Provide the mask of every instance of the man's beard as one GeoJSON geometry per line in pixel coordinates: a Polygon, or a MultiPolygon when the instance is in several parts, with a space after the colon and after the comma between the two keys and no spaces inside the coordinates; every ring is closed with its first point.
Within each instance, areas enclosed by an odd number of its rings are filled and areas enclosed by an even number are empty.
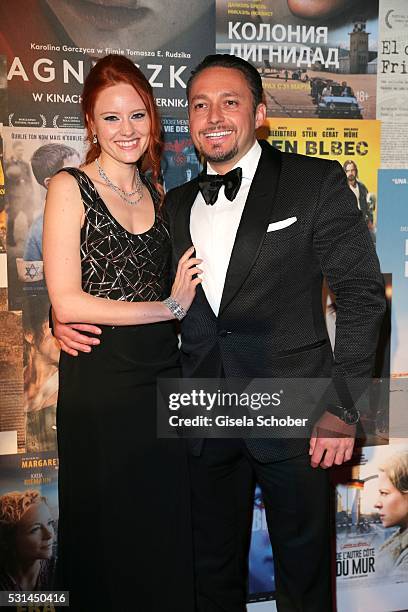
{"type": "Polygon", "coordinates": [[[215,163],[222,162],[226,162],[232,160],[238,153],[238,145],[236,144],[228,151],[223,151],[215,152],[211,154],[206,153],[203,149],[202,153],[206,160],[206,161],[215,163]]]}

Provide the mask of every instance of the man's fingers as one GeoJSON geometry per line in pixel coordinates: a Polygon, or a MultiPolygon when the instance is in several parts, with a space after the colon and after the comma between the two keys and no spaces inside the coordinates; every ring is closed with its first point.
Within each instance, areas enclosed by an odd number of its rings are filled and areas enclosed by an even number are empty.
{"type": "Polygon", "coordinates": [[[326,447],[326,451],[324,457],[324,458],[320,464],[323,469],[326,469],[332,466],[336,455],[336,453],[335,449],[333,449],[329,448],[328,450],[326,447]]]}
{"type": "Polygon", "coordinates": [[[65,338],[65,340],[61,340],[61,342],[64,342],[65,346],[75,351],[85,352],[87,353],[91,352],[92,348],[91,346],[82,342],[73,341],[71,338],[65,338]]]}
{"type": "Polygon", "coordinates": [[[321,468],[326,469],[334,465],[341,465],[346,461],[351,460],[354,443],[354,439],[344,438],[327,438],[319,437],[323,434],[319,430],[318,437],[312,437],[310,443],[311,443],[310,450],[314,444],[311,459],[312,468],[320,465],[321,468]]]}
{"type": "Polygon", "coordinates": [[[78,356],[78,352],[75,350],[68,347],[62,340],[58,340],[61,350],[62,350],[68,354],[69,354],[72,356],[78,356]]]}
{"type": "Polygon", "coordinates": [[[64,333],[61,337],[65,340],[63,341],[71,346],[75,343],[82,345],[86,345],[93,346],[100,344],[100,340],[97,338],[87,336],[80,333],[72,329],[69,331],[64,329],[64,333]]]}
{"type": "Polygon", "coordinates": [[[352,455],[354,447],[355,440],[350,440],[348,445],[345,451],[344,455],[344,459],[345,461],[349,461],[352,457],[352,455]]]}
{"type": "Polygon", "coordinates": [[[79,331],[83,331],[94,334],[100,335],[103,331],[98,327],[94,325],[77,323],[75,323],[70,325],[71,328],[76,330],[79,331]]]}
{"type": "Polygon", "coordinates": [[[345,454],[343,450],[340,450],[336,453],[334,461],[335,465],[342,465],[345,459],[345,454]]]}
{"type": "Polygon", "coordinates": [[[317,439],[317,433],[315,428],[314,428],[310,439],[309,448],[309,455],[312,455],[314,451],[316,445],[317,439]]]}
{"type": "Polygon", "coordinates": [[[311,463],[312,467],[316,468],[320,465],[325,448],[319,443],[317,443],[314,448],[310,463],[311,463]]]}

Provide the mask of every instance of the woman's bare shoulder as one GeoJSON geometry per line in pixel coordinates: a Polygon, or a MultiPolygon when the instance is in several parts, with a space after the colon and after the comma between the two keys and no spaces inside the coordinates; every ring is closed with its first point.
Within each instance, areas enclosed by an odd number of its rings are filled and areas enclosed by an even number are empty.
{"type": "Polygon", "coordinates": [[[65,169],[61,169],[57,174],[55,174],[52,178],[49,184],[49,188],[58,189],[58,190],[62,189],[71,191],[75,190],[75,186],[77,189],[77,182],[74,176],[65,169]]]}

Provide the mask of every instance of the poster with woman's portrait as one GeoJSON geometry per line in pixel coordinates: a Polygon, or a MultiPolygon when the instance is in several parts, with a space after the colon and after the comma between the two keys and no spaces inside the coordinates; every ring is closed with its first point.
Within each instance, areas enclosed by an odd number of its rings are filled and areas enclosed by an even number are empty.
{"type": "Polygon", "coordinates": [[[336,524],[337,540],[336,561],[337,597],[343,609],[356,610],[364,609],[378,611],[380,601],[384,607],[380,610],[402,610],[406,601],[406,585],[408,581],[408,443],[363,448],[355,458],[354,465],[342,467],[336,470],[337,485],[336,490],[336,524]]]}
{"type": "Polygon", "coordinates": [[[2,476],[0,488],[0,589],[8,591],[45,591],[54,589],[54,582],[57,541],[58,508],[57,489],[58,460],[55,453],[40,453],[40,454],[0,456],[0,469],[2,476]]]}
{"type": "Polygon", "coordinates": [[[142,4],[133,0],[125,3],[121,0],[95,3],[91,0],[24,0],[14,4],[11,11],[6,2],[0,3],[0,22],[2,26],[0,37],[0,53],[7,55],[9,103],[8,125],[18,127],[82,128],[80,96],[84,79],[93,63],[109,53],[125,55],[139,66],[150,81],[160,110],[173,116],[186,116],[185,86],[191,70],[207,54],[215,51],[215,6],[212,0],[193,2],[189,0],[151,0],[142,4]],[[24,36],[21,36],[21,23],[25,23],[24,36]]]}

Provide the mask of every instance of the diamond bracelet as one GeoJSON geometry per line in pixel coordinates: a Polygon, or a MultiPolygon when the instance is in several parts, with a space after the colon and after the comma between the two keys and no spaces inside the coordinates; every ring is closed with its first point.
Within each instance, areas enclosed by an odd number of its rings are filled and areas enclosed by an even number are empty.
{"type": "Polygon", "coordinates": [[[163,302],[175,317],[180,321],[185,317],[187,313],[179,303],[171,297],[167,297],[163,302]]]}

